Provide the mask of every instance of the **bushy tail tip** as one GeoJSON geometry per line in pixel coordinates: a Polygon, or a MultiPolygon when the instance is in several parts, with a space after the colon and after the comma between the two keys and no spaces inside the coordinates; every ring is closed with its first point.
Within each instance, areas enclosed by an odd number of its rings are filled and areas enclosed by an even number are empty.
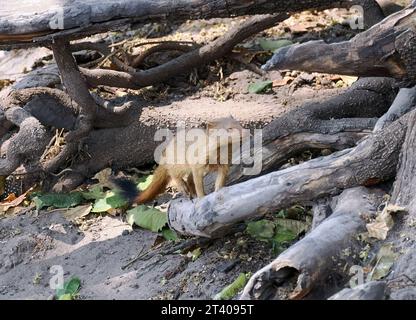
{"type": "Polygon", "coordinates": [[[130,204],[132,204],[138,196],[139,192],[135,183],[134,183],[130,180],[126,178],[112,178],[111,181],[119,191],[122,197],[126,199],[129,203],[130,204]]]}

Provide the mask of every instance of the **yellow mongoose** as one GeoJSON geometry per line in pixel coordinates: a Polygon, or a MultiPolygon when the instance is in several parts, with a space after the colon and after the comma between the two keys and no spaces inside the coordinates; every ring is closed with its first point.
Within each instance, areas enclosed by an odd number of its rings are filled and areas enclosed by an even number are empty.
{"type": "MultiPolygon", "coordinates": [[[[199,156],[198,161],[191,161],[187,155],[183,164],[177,161],[162,163],[158,166],[154,172],[151,184],[143,191],[139,193],[134,183],[129,180],[123,179],[118,179],[114,181],[116,185],[120,190],[123,196],[127,198],[131,203],[141,204],[152,200],[160,194],[164,192],[169,182],[173,181],[181,193],[185,193],[191,196],[203,197],[205,194],[203,183],[204,176],[209,172],[214,171],[218,172],[215,184],[215,192],[225,185],[226,179],[232,159],[232,144],[236,143],[239,148],[241,139],[244,135],[243,128],[239,122],[232,117],[218,119],[211,121],[207,124],[207,128],[203,131],[204,137],[195,147],[195,142],[192,151],[199,156]]],[[[162,153],[166,157],[168,147],[176,153],[180,147],[177,138],[179,135],[179,131],[167,144],[162,153]]],[[[189,151],[192,144],[187,141],[182,145],[186,154],[189,151]]]]}

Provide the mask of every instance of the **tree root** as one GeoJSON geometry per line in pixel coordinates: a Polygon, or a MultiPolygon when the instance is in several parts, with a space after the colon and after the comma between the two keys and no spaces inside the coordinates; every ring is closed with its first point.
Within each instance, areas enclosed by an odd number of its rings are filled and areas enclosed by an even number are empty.
{"type": "Polygon", "coordinates": [[[412,51],[416,40],[413,25],[416,8],[410,7],[388,17],[368,30],[360,33],[350,40],[345,42],[328,44],[323,41],[312,41],[285,47],[277,51],[273,56],[262,68],[266,70],[277,69],[293,69],[311,72],[319,72],[361,76],[386,76],[393,77],[413,83],[416,79],[415,74],[416,62],[412,51]]]}
{"type": "Polygon", "coordinates": [[[293,204],[307,202],[328,195],[336,194],[345,189],[360,185],[367,186],[376,184],[394,177],[398,160],[399,151],[404,139],[404,131],[406,127],[407,114],[380,132],[374,134],[363,140],[354,148],[337,152],[329,156],[315,159],[287,169],[267,174],[220,190],[210,194],[203,198],[194,200],[176,199],[171,202],[168,212],[170,226],[181,233],[212,237],[218,236],[233,223],[266,213],[288,207],[293,204]]]}
{"type": "Polygon", "coordinates": [[[334,213],[306,236],[281,254],[272,262],[254,274],[249,281],[244,289],[241,299],[281,299],[276,294],[280,292],[279,288],[287,286],[288,281],[294,281],[294,289],[290,288],[286,294],[288,299],[300,299],[307,295],[316,286],[325,280],[331,269],[335,269],[337,260],[346,258],[341,255],[344,249],[349,250],[351,256],[358,255],[362,245],[356,239],[356,234],[365,230],[365,220],[360,216],[360,212],[375,212],[382,200],[383,192],[377,189],[373,190],[362,187],[358,187],[346,190],[339,196],[338,203],[334,209],[334,213]]]}
{"type": "Polygon", "coordinates": [[[230,51],[237,44],[254,34],[271,27],[287,18],[287,14],[279,14],[275,15],[268,15],[251,17],[241,25],[231,30],[223,36],[212,42],[200,48],[184,54],[162,65],[147,70],[130,73],[100,69],[94,69],[92,70],[80,68],[90,86],[94,87],[100,85],[104,85],[116,87],[136,89],[144,87],[164,81],[173,76],[193,69],[194,68],[219,58],[230,51]]]}

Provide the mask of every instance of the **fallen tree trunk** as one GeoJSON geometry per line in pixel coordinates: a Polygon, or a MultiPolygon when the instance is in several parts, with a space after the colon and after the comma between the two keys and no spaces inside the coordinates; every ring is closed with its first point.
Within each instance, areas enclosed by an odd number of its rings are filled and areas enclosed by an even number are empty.
{"type": "Polygon", "coordinates": [[[295,1],[279,0],[267,1],[263,0],[249,1],[212,1],[208,0],[188,1],[168,1],[164,0],[154,1],[143,0],[135,1],[123,0],[111,3],[94,0],[86,2],[77,0],[60,3],[51,0],[43,1],[41,5],[33,1],[22,3],[18,0],[5,2],[0,12],[0,14],[5,19],[0,19],[0,46],[5,47],[20,45],[42,45],[53,42],[55,38],[64,37],[67,41],[88,36],[96,33],[119,30],[131,24],[136,23],[157,21],[174,20],[178,22],[193,19],[221,18],[249,14],[282,13],[291,12],[309,9],[328,8],[340,6],[350,6],[357,3],[366,5],[366,12],[371,12],[370,17],[380,18],[381,12],[380,8],[374,0],[351,1],[347,0],[309,0],[295,1]]]}
{"type": "Polygon", "coordinates": [[[406,137],[401,150],[400,157],[396,179],[394,183],[391,201],[392,203],[404,208],[406,214],[401,218],[395,220],[400,224],[387,240],[394,244],[395,250],[401,253],[396,261],[392,271],[386,280],[391,292],[390,297],[393,299],[403,299],[407,300],[416,298],[416,251],[414,225],[416,218],[416,195],[414,188],[416,181],[416,112],[412,111],[406,120],[407,124],[406,137]]]}
{"type": "Polygon", "coordinates": [[[409,114],[407,114],[380,132],[375,133],[361,142],[354,148],[341,151],[328,156],[315,159],[287,169],[270,173],[260,177],[249,180],[239,184],[224,188],[201,199],[190,200],[184,199],[176,199],[171,202],[168,211],[169,225],[180,233],[211,237],[218,236],[232,224],[255,216],[285,208],[297,203],[304,203],[327,195],[336,194],[344,189],[360,185],[367,186],[376,184],[394,177],[398,160],[398,156],[404,139],[404,132],[409,114]]]}
{"type": "MultiPolygon", "coordinates": [[[[252,150],[253,155],[260,155],[262,160],[262,174],[279,169],[290,157],[309,149],[325,149],[340,150],[354,146],[359,139],[365,136],[367,131],[377,123],[377,119],[387,111],[392,103],[397,92],[396,82],[389,78],[364,78],[359,80],[343,93],[330,98],[322,102],[314,102],[306,103],[300,107],[274,120],[262,129],[262,143],[260,148],[252,150]]],[[[244,166],[239,165],[231,167],[227,183],[229,185],[244,181],[253,177],[245,175],[244,166]]],[[[205,179],[209,190],[213,190],[215,175],[211,174],[205,179]]]]}
{"type": "Polygon", "coordinates": [[[361,76],[390,76],[413,83],[415,79],[416,61],[414,51],[416,40],[414,19],[416,15],[415,7],[410,7],[389,16],[368,30],[361,33],[348,41],[337,43],[328,44],[323,41],[312,41],[285,47],[277,51],[273,56],[262,68],[266,70],[277,69],[293,69],[311,72],[319,72],[361,76]]]}
{"type": "Polygon", "coordinates": [[[329,298],[327,300],[384,300],[386,295],[385,291],[386,287],[386,282],[382,281],[372,281],[367,283],[361,284],[354,288],[346,288],[337,293],[329,298]]]}
{"type": "MultiPolygon", "coordinates": [[[[302,239],[282,253],[272,262],[254,274],[249,281],[244,289],[241,299],[280,299],[276,294],[281,287],[288,287],[287,299],[300,299],[307,295],[316,286],[325,280],[330,273],[339,268],[336,264],[347,258],[342,256],[343,250],[348,248],[352,256],[356,256],[355,260],[359,260],[358,255],[363,245],[356,238],[357,233],[365,231],[365,220],[361,217],[360,213],[375,213],[384,193],[377,189],[370,189],[361,187],[346,190],[340,195],[333,214],[302,239]],[[291,286],[287,282],[293,282],[291,286]]],[[[350,261],[350,266],[358,261],[350,261]]]]}

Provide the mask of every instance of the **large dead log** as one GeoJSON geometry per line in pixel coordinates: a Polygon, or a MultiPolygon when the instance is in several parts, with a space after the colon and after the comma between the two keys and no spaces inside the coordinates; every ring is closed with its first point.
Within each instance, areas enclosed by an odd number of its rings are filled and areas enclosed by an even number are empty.
{"type": "Polygon", "coordinates": [[[114,2],[105,2],[97,0],[83,1],[79,0],[57,2],[53,0],[42,1],[42,3],[35,1],[27,1],[14,0],[5,2],[0,10],[0,46],[6,46],[22,44],[31,45],[51,43],[56,38],[63,37],[67,40],[88,36],[97,33],[118,30],[134,23],[171,20],[179,22],[191,19],[203,19],[219,17],[228,17],[249,14],[283,13],[309,9],[328,8],[340,6],[350,6],[356,3],[365,4],[366,12],[374,12],[376,18],[381,15],[381,11],[374,0],[353,1],[349,0],[300,0],[295,1],[279,0],[267,1],[263,0],[247,1],[230,0],[226,1],[200,0],[190,2],[185,0],[174,1],[160,0],[156,1],[142,0],[135,1],[121,0],[114,2]]]}
{"type": "Polygon", "coordinates": [[[275,211],[297,203],[304,203],[324,196],[338,193],[344,189],[360,185],[368,186],[376,184],[394,177],[398,160],[399,151],[404,139],[404,132],[410,113],[397,120],[383,130],[377,132],[359,143],[356,148],[343,150],[326,157],[318,158],[284,170],[278,171],[231,186],[210,194],[201,199],[188,200],[184,199],[176,199],[171,202],[168,211],[169,222],[172,228],[181,233],[212,237],[218,236],[233,224],[265,213],[275,211]]]}
{"type": "Polygon", "coordinates": [[[416,295],[416,252],[414,224],[416,220],[416,195],[414,188],[416,181],[416,112],[413,110],[407,120],[407,126],[406,137],[401,150],[397,175],[394,184],[391,202],[399,206],[404,207],[406,213],[403,219],[397,219],[399,225],[387,240],[391,242],[397,251],[401,253],[398,258],[388,279],[388,285],[391,289],[391,299],[415,299],[416,295]]]}
{"type": "Polygon", "coordinates": [[[415,52],[416,36],[416,27],[415,23],[416,9],[411,6],[389,16],[368,30],[359,34],[350,40],[344,42],[328,44],[323,41],[312,41],[285,47],[276,52],[270,60],[262,67],[266,70],[279,69],[289,69],[360,76],[389,76],[412,82],[416,81],[416,56],[415,52]]]}
{"type": "Polygon", "coordinates": [[[386,283],[383,281],[372,281],[367,283],[361,284],[354,288],[346,288],[335,294],[327,300],[384,300],[386,295],[385,291],[386,287],[386,283]]]}
{"type": "Polygon", "coordinates": [[[356,234],[365,230],[365,220],[361,217],[360,213],[375,213],[379,204],[381,203],[384,192],[376,189],[372,190],[361,187],[346,190],[340,195],[333,214],[302,239],[282,253],[272,262],[254,274],[245,287],[241,299],[280,299],[276,294],[281,287],[288,287],[288,282],[292,282],[293,288],[289,287],[287,294],[289,299],[300,299],[309,293],[316,286],[327,278],[331,271],[338,269],[336,266],[339,261],[346,258],[341,256],[344,249],[351,250],[351,256],[357,255],[363,246],[356,238],[356,234]]]}

